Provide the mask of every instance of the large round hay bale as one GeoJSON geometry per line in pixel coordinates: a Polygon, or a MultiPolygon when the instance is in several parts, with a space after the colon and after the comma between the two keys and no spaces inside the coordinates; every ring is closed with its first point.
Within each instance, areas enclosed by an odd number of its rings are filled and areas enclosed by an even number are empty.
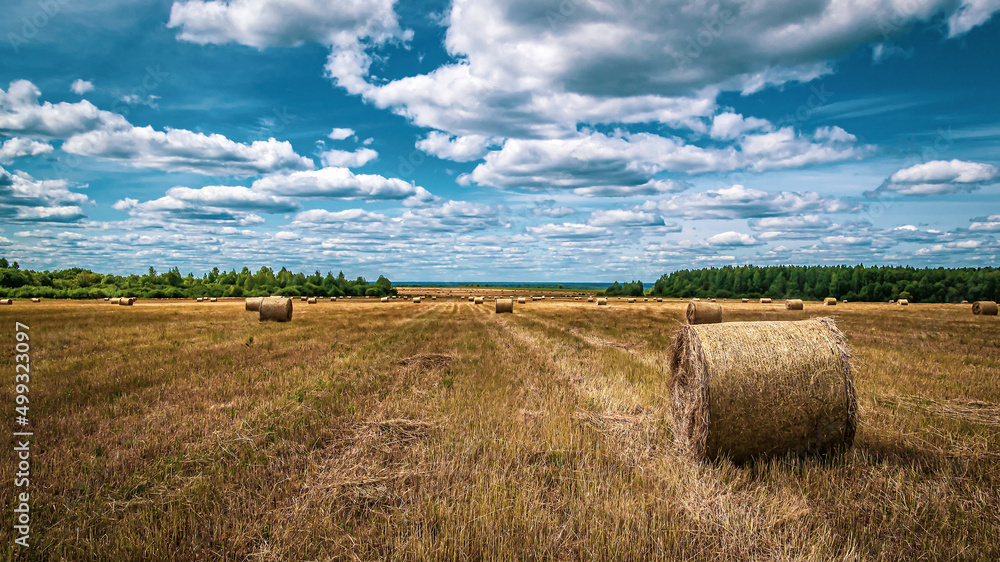
{"type": "Polygon", "coordinates": [[[475,297],[474,300],[474,304],[478,305],[479,304],[483,304],[484,302],[484,298],[482,297],[475,297]]]}
{"type": "Polygon", "coordinates": [[[318,300],[317,297],[311,297],[307,299],[307,304],[317,304],[318,300]]]}
{"type": "Polygon", "coordinates": [[[909,303],[907,299],[900,299],[898,300],[897,301],[897,305],[902,306],[908,306],[909,303]]]}
{"type": "Polygon", "coordinates": [[[509,298],[500,298],[495,300],[495,309],[496,313],[513,313],[514,305],[513,299],[509,298]]]}
{"type": "Polygon", "coordinates": [[[589,296],[587,302],[594,302],[595,298],[593,296],[589,296]]]}
{"type": "Polygon", "coordinates": [[[828,297],[824,299],[824,306],[833,306],[837,305],[837,298],[828,297]]]}
{"type": "Polygon", "coordinates": [[[132,306],[134,302],[134,298],[121,298],[118,304],[122,306],[132,306]]]}
{"type": "Polygon", "coordinates": [[[789,299],[785,301],[785,306],[786,310],[804,310],[804,304],[801,299],[789,299]]]}
{"type": "Polygon", "coordinates": [[[421,297],[414,297],[412,300],[413,303],[415,303],[419,304],[421,301],[421,297]]]}
{"type": "Polygon", "coordinates": [[[597,306],[606,306],[608,303],[608,299],[606,298],[598,298],[596,302],[597,306]]]}
{"type": "Polygon", "coordinates": [[[120,300],[120,297],[114,297],[116,298],[111,298],[109,301],[110,304],[118,304],[120,300]]]}
{"type": "Polygon", "coordinates": [[[688,324],[697,324],[722,323],[722,306],[711,302],[696,302],[692,301],[688,303],[686,311],[685,318],[688,324]]]}
{"type": "Polygon", "coordinates": [[[293,311],[292,299],[280,297],[267,297],[262,299],[259,310],[259,318],[260,322],[267,321],[286,322],[291,320],[293,311]]]}
{"type": "Polygon", "coordinates": [[[526,298],[524,297],[518,297],[517,302],[519,304],[526,304],[526,298]]]}
{"type": "Polygon", "coordinates": [[[12,299],[0,299],[0,305],[12,305],[13,303],[12,299]]]}
{"type": "Polygon", "coordinates": [[[857,406],[848,351],[844,337],[830,317],[793,322],[742,322],[704,325],[682,325],[670,349],[670,370],[671,406],[675,437],[680,445],[699,460],[727,457],[739,462],[754,458],[791,453],[801,455],[839,451],[852,445],[857,425],[857,406]]]}
{"type": "Polygon", "coordinates": [[[247,298],[245,301],[245,311],[259,311],[263,297],[257,297],[255,298],[247,298]]]}
{"type": "Polygon", "coordinates": [[[998,304],[994,301],[975,301],[972,306],[972,311],[974,315],[983,315],[994,316],[998,315],[998,304]]]}

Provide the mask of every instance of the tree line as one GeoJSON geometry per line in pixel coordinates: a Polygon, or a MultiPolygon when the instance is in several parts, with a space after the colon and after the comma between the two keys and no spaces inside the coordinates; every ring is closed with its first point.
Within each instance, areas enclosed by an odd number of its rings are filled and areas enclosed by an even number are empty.
{"type": "Polygon", "coordinates": [[[877,266],[777,266],[759,267],[751,265],[676,271],[662,276],[655,282],[650,295],[680,298],[761,298],[799,298],[817,300],[830,297],[852,301],[881,302],[890,300],[907,299],[914,302],[953,302],[984,300],[998,300],[1000,296],[1000,270],[992,267],[978,268],[924,268],[877,266]]]}
{"type": "Polygon", "coordinates": [[[246,266],[240,271],[220,271],[218,267],[198,278],[192,274],[182,275],[176,267],[161,274],[151,267],[145,275],[125,275],[103,274],[80,268],[73,268],[51,271],[34,271],[21,269],[16,262],[8,263],[6,259],[0,257],[0,298],[47,298],[102,299],[106,297],[129,296],[145,298],[247,297],[272,295],[329,297],[336,296],[363,296],[378,297],[395,295],[396,291],[389,279],[381,275],[375,283],[370,283],[362,277],[352,280],[347,279],[342,271],[335,277],[330,271],[324,275],[317,271],[311,275],[291,272],[284,268],[276,272],[266,266],[253,273],[246,266]]]}

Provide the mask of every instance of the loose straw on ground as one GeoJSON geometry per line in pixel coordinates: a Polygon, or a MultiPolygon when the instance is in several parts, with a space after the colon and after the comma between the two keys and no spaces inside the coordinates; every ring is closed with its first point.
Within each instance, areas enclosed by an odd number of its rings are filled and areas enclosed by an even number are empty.
{"type": "Polygon", "coordinates": [[[675,438],[681,447],[699,460],[727,457],[739,462],[754,458],[791,453],[799,456],[840,451],[852,445],[857,425],[857,405],[848,350],[844,337],[830,317],[793,322],[742,322],[691,326],[682,325],[669,351],[671,406],[675,438]]]}

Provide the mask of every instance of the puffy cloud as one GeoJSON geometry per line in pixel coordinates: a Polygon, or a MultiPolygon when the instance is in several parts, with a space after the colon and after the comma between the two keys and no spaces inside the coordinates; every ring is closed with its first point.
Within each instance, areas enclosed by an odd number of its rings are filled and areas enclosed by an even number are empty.
{"type": "Polygon", "coordinates": [[[577,210],[571,207],[565,206],[539,206],[532,209],[532,214],[536,216],[545,216],[555,218],[559,218],[577,213],[577,210]]]}
{"type": "Polygon", "coordinates": [[[771,123],[767,120],[755,118],[744,118],[742,114],[738,114],[727,112],[716,115],[713,119],[712,126],[710,130],[710,136],[715,139],[724,140],[732,140],[738,138],[748,131],[759,130],[769,131],[773,129],[771,123]]]}
{"type": "Polygon", "coordinates": [[[185,187],[175,187],[167,190],[166,197],[197,205],[248,211],[258,211],[270,213],[280,213],[291,212],[301,207],[293,200],[257,191],[241,186],[207,186],[196,189],[185,187]]]}
{"type": "Polygon", "coordinates": [[[863,236],[852,236],[836,235],[834,236],[828,236],[821,239],[822,243],[832,246],[868,246],[873,244],[873,240],[871,237],[863,236]]]}
{"type": "Polygon", "coordinates": [[[72,83],[70,88],[72,92],[78,95],[82,95],[95,89],[93,82],[83,80],[81,79],[77,79],[72,83]]]}
{"type": "Polygon", "coordinates": [[[753,246],[762,244],[753,237],[747,234],[734,231],[729,231],[713,235],[706,240],[711,246],[724,247],[753,246]]]}
{"type": "Polygon", "coordinates": [[[344,140],[349,138],[355,135],[355,131],[350,128],[334,128],[328,136],[328,138],[335,140],[344,140]]]}
{"type": "Polygon", "coordinates": [[[82,155],[108,158],[130,166],[177,172],[188,172],[211,175],[250,176],[284,171],[313,169],[313,161],[296,154],[290,143],[272,138],[247,144],[238,143],[218,134],[207,135],[181,129],[170,129],[159,131],[147,126],[110,131],[102,130],[79,134],[68,139],[62,146],[63,151],[82,155]]]}
{"type": "Polygon", "coordinates": [[[554,239],[589,239],[606,237],[610,235],[611,231],[605,227],[576,223],[564,223],[560,224],[547,224],[526,227],[526,231],[538,237],[554,239]]]}
{"type": "Polygon", "coordinates": [[[28,174],[21,172],[10,173],[0,167],[0,218],[11,220],[31,222],[74,222],[82,220],[85,216],[80,206],[90,202],[86,195],[70,191],[66,180],[35,180],[28,174]]]}
{"type": "Polygon", "coordinates": [[[442,205],[418,209],[408,210],[399,217],[393,220],[394,225],[423,232],[432,231],[462,231],[479,230],[491,227],[508,227],[502,216],[503,207],[463,201],[448,201],[442,205]]]}
{"type": "Polygon", "coordinates": [[[666,216],[675,216],[690,219],[721,219],[754,218],[785,216],[814,212],[838,212],[852,210],[852,207],[840,200],[828,198],[814,192],[770,192],[747,188],[738,184],[730,187],[683,196],[677,196],[664,200],[647,202],[640,208],[647,211],[658,211],[666,216]]]}
{"type": "Polygon", "coordinates": [[[958,7],[951,15],[948,21],[950,37],[955,37],[963,34],[974,28],[987,22],[1000,8],[1000,1],[996,0],[963,0],[958,7]]]}
{"type": "Polygon", "coordinates": [[[354,151],[331,150],[324,152],[320,155],[323,165],[329,167],[360,167],[374,160],[378,157],[378,152],[372,149],[366,148],[360,148],[354,151]]]}
{"type": "Polygon", "coordinates": [[[297,214],[294,218],[293,224],[323,225],[326,224],[340,224],[348,222],[360,223],[363,222],[381,222],[386,220],[386,216],[381,214],[369,212],[362,209],[350,209],[332,212],[324,209],[312,209],[297,214]]]}
{"type": "Polygon", "coordinates": [[[425,138],[418,141],[415,146],[424,152],[439,158],[459,162],[466,162],[481,159],[488,151],[488,147],[492,142],[490,138],[482,135],[453,136],[439,131],[432,131],[425,138]]]}
{"type": "Polygon", "coordinates": [[[873,197],[885,192],[892,192],[910,196],[921,196],[944,195],[971,191],[1000,182],[1000,170],[995,166],[987,164],[954,159],[949,161],[938,160],[919,164],[896,171],[876,189],[865,193],[866,196],[873,197]]]}
{"type": "Polygon", "coordinates": [[[792,239],[812,239],[823,233],[830,232],[840,226],[826,217],[817,215],[799,215],[797,216],[784,216],[757,218],[748,220],[748,227],[758,232],[757,238],[763,240],[792,239]]]}
{"type": "MultiPolygon", "coordinates": [[[[142,202],[129,198],[125,198],[115,203],[111,208],[125,212],[139,221],[134,225],[146,228],[177,228],[186,223],[214,223],[247,225],[263,223],[263,219],[254,213],[228,209],[215,205],[214,201],[204,201],[205,198],[194,197],[185,199],[173,195],[186,195],[182,191],[153,200],[142,202]]],[[[217,203],[222,204],[226,199],[220,199],[217,203]]]]}
{"type": "Polygon", "coordinates": [[[290,197],[383,200],[403,200],[406,205],[418,205],[433,202],[436,198],[425,189],[400,179],[368,174],[356,174],[345,168],[329,167],[313,171],[306,171],[283,175],[272,175],[256,180],[252,186],[252,190],[290,197]]]}
{"type": "Polygon", "coordinates": [[[610,226],[664,226],[664,221],[662,217],[649,212],[635,210],[617,209],[610,210],[599,210],[592,212],[588,220],[588,225],[605,227],[610,226]]]}
{"type": "Polygon", "coordinates": [[[334,7],[324,0],[300,0],[293,2],[278,0],[191,0],[173,3],[168,28],[180,28],[179,39],[202,44],[237,43],[258,48],[273,47],[292,47],[311,42],[344,47],[356,44],[361,38],[368,38],[376,42],[383,42],[391,38],[408,36],[399,28],[393,5],[395,0],[340,0],[334,7]]]}
{"type": "Polygon", "coordinates": [[[64,103],[53,104],[49,102],[39,103],[40,92],[34,84],[25,80],[12,81],[6,93],[0,88],[0,133],[49,138],[64,138],[89,131],[126,129],[130,127],[126,119],[120,115],[98,109],[86,100],[75,103],[64,103]]]}
{"type": "Polygon", "coordinates": [[[50,144],[45,143],[23,138],[12,138],[0,144],[0,164],[8,164],[19,158],[27,156],[33,156],[51,153],[54,149],[50,144]]]}
{"type": "Polygon", "coordinates": [[[985,217],[980,217],[972,219],[969,228],[970,231],[1000,231],[1000,214],[996,215],[992,215],[985,217]]]}

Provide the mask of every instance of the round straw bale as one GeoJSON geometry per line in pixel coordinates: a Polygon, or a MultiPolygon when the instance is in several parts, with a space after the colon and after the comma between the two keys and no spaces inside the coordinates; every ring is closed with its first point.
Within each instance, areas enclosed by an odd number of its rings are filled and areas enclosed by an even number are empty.
{"type": "Polygon", "coordinates": [[[786,310],[804,310],[804,304],[801,299],[789,299],[785,301],[785,306],[786,310]]]}
{"type": "Polygon", "coordinates": [[[483,304],[484,302],[484,298],[482,297],[475,297],[474,300],[474,304],[483,304]]]}
{"type": "Polygon", "coordinates": [[[109,301],[110,298],[108,297],[104,297],[104,301],[107,301],[105,302],[109,301]]]}
{"type": "Polygon", "coordinates": [[[507,298],[500,298],[495,301],[495,309],[496,313],[513,313],[514,305],[513,299],[507,298]]]}
{"type": "Polygon", "coordinates": [[[908,306],[909,303],[907,299],[900,299],[898,300],[897,301],[897,305],[902,306],[908,306]]]}
{"type": "Polygon", "coordinates": [[[741,301],[743,303],[747,303],[749,302],[749,298],[742,298],[741,301]]]}
{"type": "Polygon", "coordinates": [[[259,311],[263,297],[257,297],[255,298],[247,298],[245,301],[245,311],[259,311]]]}
{"type": "Polygon", "coordinates": [[[389,297],[385,296],[387,297],[381,297],[380,302],[389,302],[389,297]]]}
{"type": "Polygon", "coordinates": [[[280,297],[267,297],[262,299],[259,310],[259,320],[262,322],[267,321],[286,322],[291,320],[293,311],[292,299],[280,297]]]}
{"type": "Polygon", "coordinates": [[[120,300],[120,297],[114,297],[116,298],[111,298],[109,302],[111,304],[118,304],[120,300]]]}
{"type": "Polygon", "coordinates": [[[596,302],[597,306],[606,306],[608,303],[608,299],[606,298],[598,298],[596,302]]]}
{"type": "Polygon", "coordinates": [[[701,299],[697,297],[690,299],[695,302],[700,302],[701,299]]]}
{"type": "Polygon", "coordinates": [[[415,303],[419,304],[421,301],[421,297],[414,297],[412,300],[413,303],[415,303]]]}
{"type": "Polygon", "coordinates": [[[308,304],[317,304],[318,300],[317,297],[309,297],[307,301],[308,304]]]}
{"type": "Polygon", "coordinates": [[[626,301],[629,303],[634,303],[636,302],[636,298],[632,297],[631,297],[626,301]]]}
{"type": "Polygon", "coordinates": [[[770,298],[761,298],[759,303],[768,304],[772,303],[772,299],[770,298]]]}
{"type": "Polygon", "coordinates": [[[593,296],[589,297],[588,298],[588,302],[594,302],[594,300],[595,300],[593,296]]]}
{"type": "Polygon", "coordinates": [[[526,304],[526,298],[524,297],[518,297],[517,302],[519,304],[526,304]]]}
{"type": "Polygon", "coordinates": [[[824,306],[833,306],[837,305],[837,299],[832,297],[828,297],[824,299],[824,306]]]}
{"type": "Polygon", "coordinates": [[[968,304],[968,301],[967,300],[963,300],[962,299],[961,304],[968,304]]]}
{"type": "Polygon", "coordinates": [[[688,324],[697,324],[722,323],[722,308],[720,304],[701,302],[695,302],[693,301],[688,303],[686,311],[685,318],[688,324]]]}
{"type": "Polygon", "coordinates": [[[13,302],[12,299],[0,299],[0,305],[12,305],[13,302]]]}
{"type": "Polygon", "coordinates": [[[219,299],[214,297],[210,299],[210,302],[217,302],[218,300],[219,299]]]}
{"type": "Polygon", "coordinates": [[[848,302],[848,300],[847,299],[843,299],[841,302],[844,304],[847,304],[848,302]]]}
{"type": "Polygon", "coordinates": [[[644,298],[643,300],[644,302],[648,302],[649,300],[649,298],[644,298]]]}
{"type": "Polygon", "coordinates": [[[848,351],[844,337],[830,317],[793,322],[741,322],[680,327],[669,352],[672,421],[678,444],[699,460],[726,457],[738,462],[760,457],[790,453],[800,455],[836,452],[852,445],[857,425],[857,406],[848,351]]]}
{"type": "Polygon", "coordinates": [[[993,301],[975,301],[972,306],[973,315],[987,315],[994,316],[998,315],[998,304],[993,301]]]}
{"type": "Polygon", "coordinates": [[[335,302],[337,301],[337,297],[331,297],[330,300],[330,302],[335,302]]]}
{"type": "Polygon", "coordinates": [[[473,302],[475,301],[475,297],[471,296],[469,296],[468,299],[469,302],[473,302]]]}
{"type": "Polygon", "coordinates": [[[38,303],[42,300],[41,299],[37,297],[34,297],[30,298],[30,301],[34,303],[38,303]]]}
{"type": "Polygon", "coordinates": [[[895,304],[896,301],[895,300],[891,300],[887,302],[890,304],[895,304]]]}
{"type": "Polygon", "coordinates": [[[121,298],[118,304],[122,306],[132,306],[134,301],[134,299],[130,298],[121,298]]]}
{"type": "Polygon", "coordinates": [[[306,296],[301,296],[300,298],[300,302],[306,302],[308,301],[308,297],[306,296]]]}

